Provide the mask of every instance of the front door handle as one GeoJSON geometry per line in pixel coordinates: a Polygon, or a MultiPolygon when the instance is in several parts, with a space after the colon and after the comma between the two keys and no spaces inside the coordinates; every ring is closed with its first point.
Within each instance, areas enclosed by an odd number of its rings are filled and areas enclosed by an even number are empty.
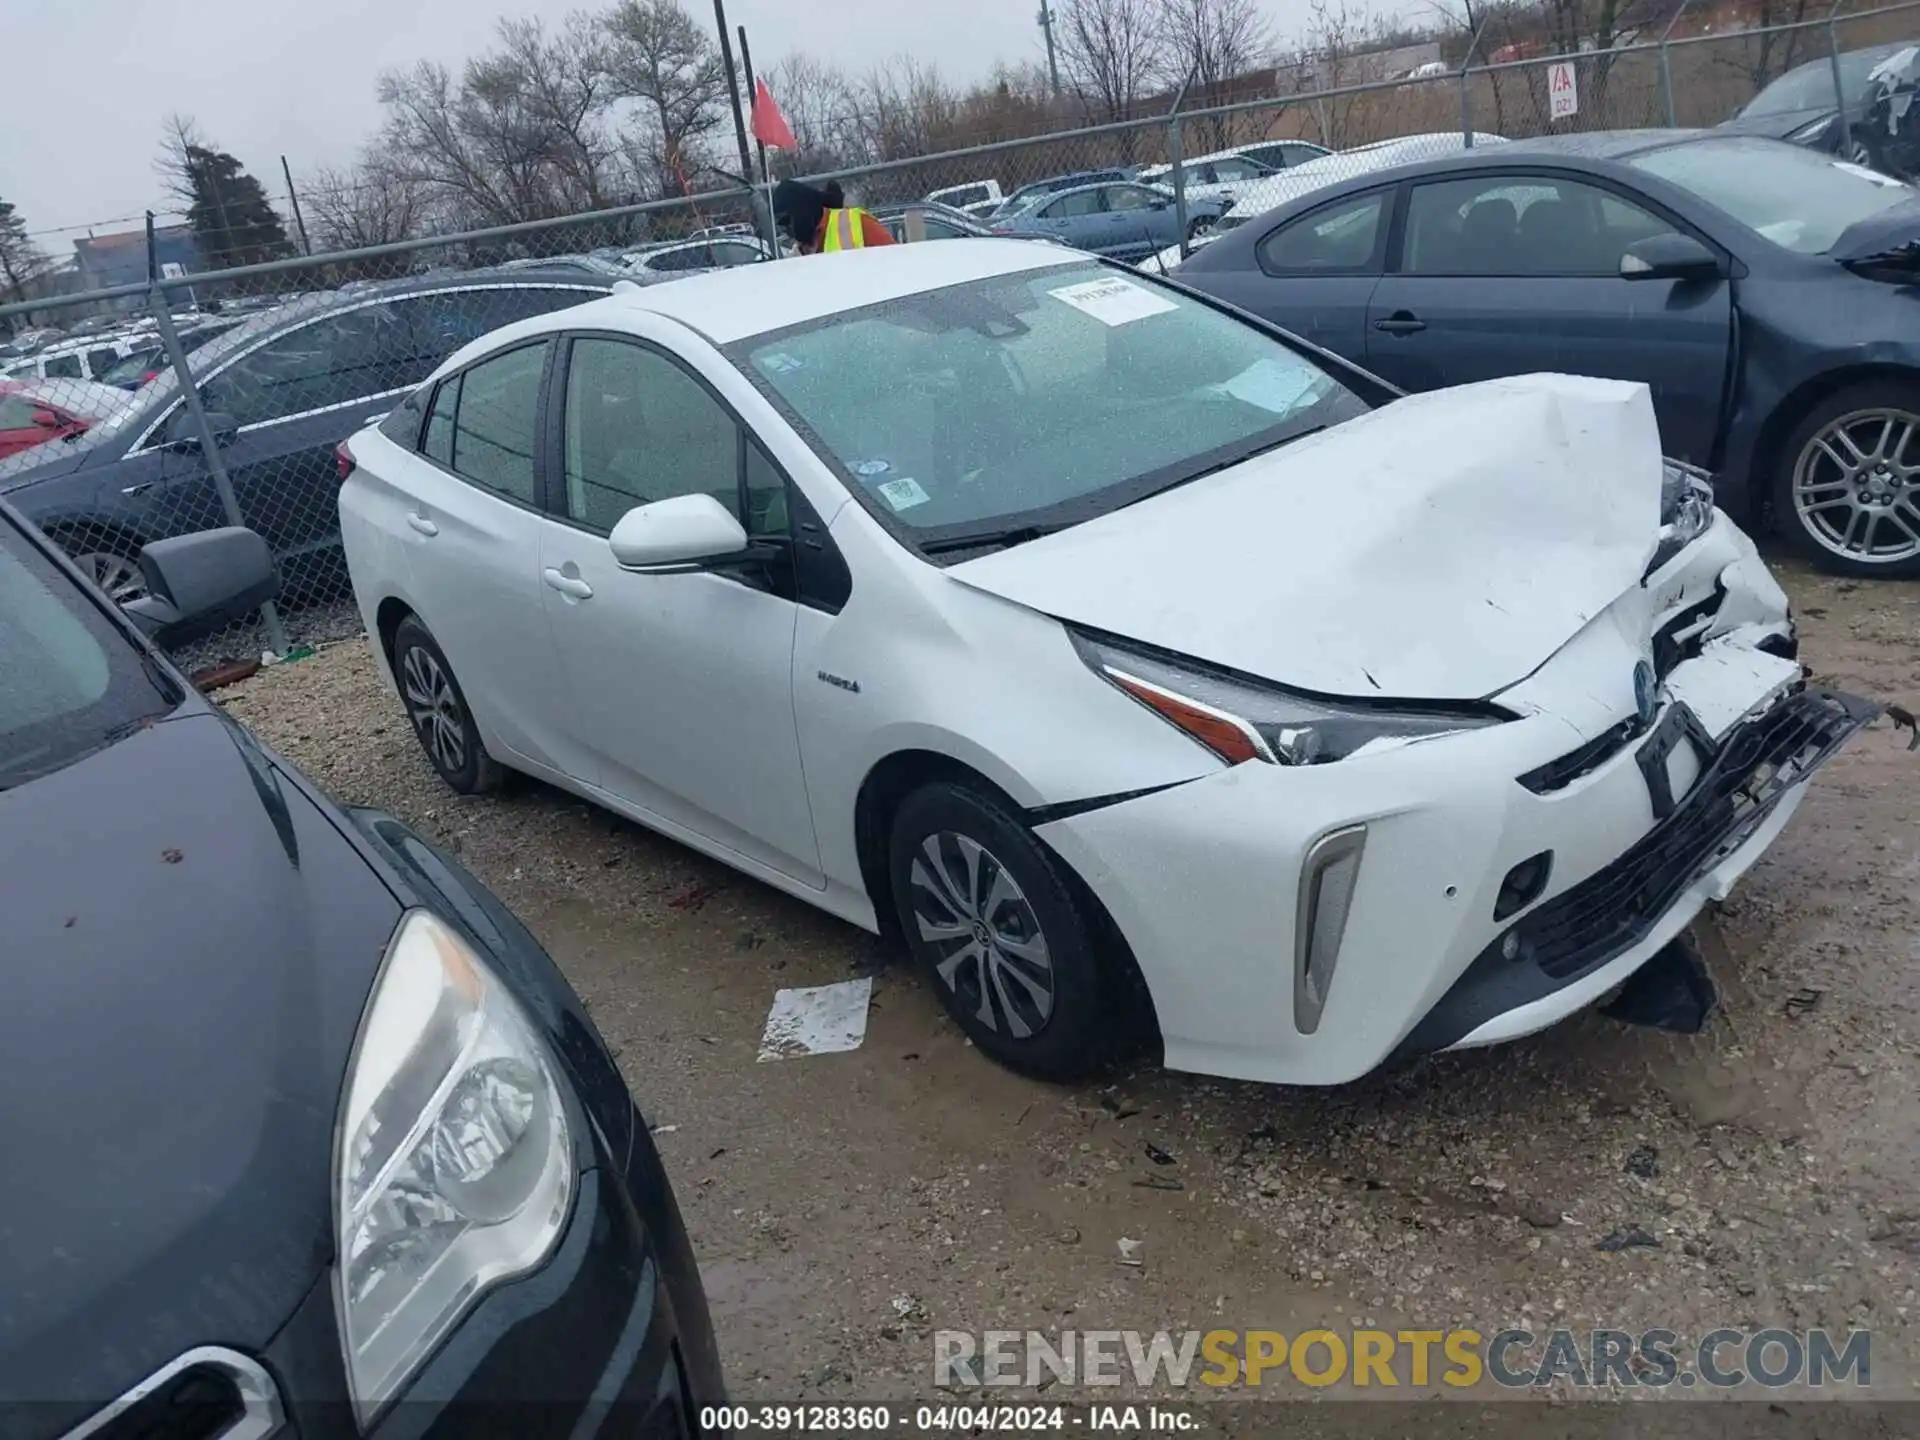
{"type": "Polygon", "coordinates": [[[410,511],[406,516],[408,525],[421,535],[430,537],[438,534],[438,525],[426,516],[410,511]]]}
{"type": "Polygon", "coordinates": [[[564,574],[559,568],[547,567],[543,571],[543,579],[548,586],[570,599],[583,600],[592,596],[593,592],[592,587],[582,579],[564,574]]]}
{"type": "Polygon", "coordinates": [[[1419,319],[1409,311],[1401,310],[1389,317],[1375,322],[1374,328],[1385,333],[1399,335],[1417,333],[1427,328],[1425,322],[1419,319]]]}
{"type": "Polygon", "coordinates": [[[149,480],[122,487],[121,493],[126,496],[133,497],[138,496],[153,488],[157,482],[149,480]]]}

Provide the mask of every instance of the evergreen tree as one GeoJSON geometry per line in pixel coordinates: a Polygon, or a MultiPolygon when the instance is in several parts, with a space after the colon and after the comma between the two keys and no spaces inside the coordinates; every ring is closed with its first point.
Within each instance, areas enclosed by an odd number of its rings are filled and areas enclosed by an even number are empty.
{"type": "Polygon", "coordinates": [[[220,268],[258,263],[292,255],[294,251],[280,218],[271,205],[259,180],[247,174],[235,156],[209,147],[191,143],[184,147],[183,167],[191,199],[187,212],[188,223],[209,266],[220,268]]]}
{"type": "Polygon", "coordinates": [[[27,232],[25,222],[13,204],[0,199],[0,286],[4,286],[5,298],[11,301],[23,301],[29,298],[27,284],[50,267],[51,261],[34,243],[27,232]]]}

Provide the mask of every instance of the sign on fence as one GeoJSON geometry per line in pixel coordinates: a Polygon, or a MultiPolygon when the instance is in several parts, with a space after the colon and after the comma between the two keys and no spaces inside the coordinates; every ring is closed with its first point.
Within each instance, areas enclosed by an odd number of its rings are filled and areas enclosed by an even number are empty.
{"type": "Polygon", "coordinates": [[[1552,64],[1549,68],[1548,84],[1550,100],[1550,119],[1555,121],[1576,115],[1579,107],[1577,79],[1574,61],[1560,61],[1552,64]]]}

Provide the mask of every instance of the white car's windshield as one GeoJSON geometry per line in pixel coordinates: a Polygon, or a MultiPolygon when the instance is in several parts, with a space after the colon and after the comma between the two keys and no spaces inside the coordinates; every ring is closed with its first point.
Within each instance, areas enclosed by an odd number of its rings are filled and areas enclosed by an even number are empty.
{"type": "Polygon", "coordinates": [[[1915,188],[1859,166],[1790,144],[1758,138],[1723,137],[1691,144],[1674,145],[1631,157],[1630,164],[1687,189],[1781,247],[1802,254],[1825,254],[1854,224],[1916,198],[1915,188]]]}
{"type": "Polygon", "coordinates": [[[1081,263],[979,280],[847,312],[735,345],[731,356],[799,425],[817,450],[877,512],[933,549],[1024,527],[1075,523],[1356,414],[1368,407],[1333,377],[1276,339],[1195,299],[1099,265],[1081,263]]]}

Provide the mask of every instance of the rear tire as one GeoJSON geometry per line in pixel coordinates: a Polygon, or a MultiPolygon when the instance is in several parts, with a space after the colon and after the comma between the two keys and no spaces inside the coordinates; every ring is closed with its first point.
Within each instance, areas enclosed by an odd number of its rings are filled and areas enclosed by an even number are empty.
{"type": "Polygon", "coordinates": [[[1847,387],[1818,402],[1791,431],[1776,463],[1772,494],[1774,527],[1809,560],[1830,573],[1865,578],[1909,578],[1920,575],[1920,375],[1910,380],[1875,380],[1847,387]]]}
{"type": "Polygon", "coordinates": [[[431,633],[417,617],[409,615],[396,626],[390,659],[394,676],[410,721],[427,759],[445,783],[458,793],[470,795],[498,791],[504,779],[504,768],[488,754],[451,667],[431,633]]]}
{"type": "Polygon", "coordinates": [[[1118,965],[1103,962],[1096,949],[1100,928],[1077,898],[1065,867],[999,799],[970,786],[940,781],[909,794],[893,817],[888,874],[897,913],[908,944],[946,1010],[981,1050],[1011,1069],[1045,1081],[1085,1079],[1118,1058],[1135,1029],[1126,1022],[1134,991],[1118,965]]]}
{"type": "Polygon", "coordinates": [[[149,592],[139,562],[140,542],[111,529],[83,522],[78,528],[56,528],[49,536],[99,588],[119,605],[143,597],[149,592]]]}

